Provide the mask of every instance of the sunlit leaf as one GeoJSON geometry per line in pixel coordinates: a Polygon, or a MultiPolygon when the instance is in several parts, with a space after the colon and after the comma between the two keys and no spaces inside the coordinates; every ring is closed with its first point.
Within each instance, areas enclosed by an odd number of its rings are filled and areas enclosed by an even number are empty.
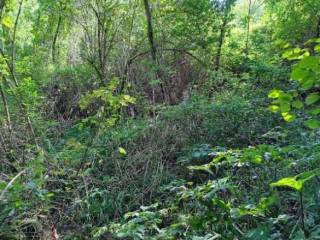
{"type": "Polygon", "coordinates": [[[276,182],[269,184],[273,187],[288,187],[298,191],[301,191],[305,183],[306,182],[314,177],[319,174],[319,170],[313,170],[315,171],[310,171],[302,173],[293,177],[289,177],[283,178],[276,182]]]}
{"type": "Polygon", "coordinates": [[[268,97],[274,99],[279,98],[281,93],[283,93],[283,91],[281,90],[273,89],[273,90],[269,92],[268,97]]]}
{"type": "Polygon", "coordinates": [[[269,110],[273,112],[277,112],[280,111],[280,107],[276,105],[270,105],[269,108],[269,110]]]}
{"type": "Polygon", "coordinates": [[[12,19],[10,18],[12,17],[6,16],[2,19],[2,25],[8,28],[12,28],[14,24],[12,19]]]}
{"type": "Polygon", "coordinates": [[[291,122],[295,120],[296,118],[296,116],[295,115],[288,112],[286,112],[282,113],[282,115],[283,119],[287,122],[291,122]]]}
{"type": "Polygon", "coordinates": [[[128,154],[127,153],[125,149],[121,147],[119,147],[118,150],[120,154],[124,156],[128,154]]]}

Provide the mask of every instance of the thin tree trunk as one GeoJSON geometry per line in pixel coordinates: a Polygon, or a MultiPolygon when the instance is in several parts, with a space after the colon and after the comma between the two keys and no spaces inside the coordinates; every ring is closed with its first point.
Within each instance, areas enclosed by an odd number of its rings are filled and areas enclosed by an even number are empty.
{"type": "Polygon", "coordinates": [[[147,21],[148,37],[149,42],[151,51],[151,55],[154,62],[156,62],[157,61],[156,52],[157,51],[154,40],[154,36],[152,22],[152,17],[150,8],[148,0],[144,0],[144,4],[146,17],[147,21]]]}
{"type": "Polygon", "coordinates": [[[19,21],[22,9],[23,0],[21,0],[19,3],[19,7],[17,15],[15,21],[13,30],[12,41],[11,43],[12,47],[11,60],[11,64],[12,72],[15,73],[15,64],[16,52],[16,48],[15,44],[16,38],[17,28],[19,21]]]}
{"type": "Polygon", "coordinates": [[[7,147],[5,142],[4,137],[1,131],[0,132],[0,142],[3,149],[5,153],[8,153],[7,147]]]}
{"type": "Polygon", "coordinates": [[[320,16],[318,20],[317,27],[316,38],[319,38],[320,36],[320,16]]]}
{"type": "MultiPolygon", "coordinates": [[[[154,64],[156,68],[156,77],[159,79],[161,79],[160,72],[158,68],[157,54],[157,50],[154,39],[154,34],[152,22],[152,16],[148,0],[143,0],[144,2],[145,11],[147,23],[148,38],[150,46],[151,54],[152,59],[154,64]]],[[[165,101],[165,94],[164,87],[162,83],[160,83],[161,92],[163,100],[165,101]]],[[[155,99],[154,92],[154,88],[153,91],[153,99],[155,99]]]]}
{"type": "MultiPolygon", "coordinates": [[[[28,112],[27,108],[23,103],[20,98],[20,96],[17,96],[16,94],[15,99],[18,103],[20,107],[21,111],[24,116],[26,120],[27,125],[33,138],[35,144],[37,145],[36,137],[32,123],[30,117],[28,116],[28,112]]],[[[8,80],[3,76],[3,79],[9,84],[8,80]]],[[[16,87],[18,87],[17,85],[16,87]]],[[[11,89],[12,91],[12,88],[11,89]]]]}
{"type": "Polygon", "coordinates": [[[249,45],[250,29],[251,13],[252,4],[252,0],[249,0],[248,12],[247,19],[247,27],[246,36],[245,51],[245,52],[246,57],[249,53],[249,45]]]}
{"type": "MultiPolygon", "coordinates": [[[[12,47],[11,58],[9,63],[9,61],[6,57],[6,56],[2,48],[0,48],[0,52],[1,56],[5,59],[6,64],[8,67],[10,74],[15,85],[15,88],[19,86],[15,73],[15,54],[16,34],[20,16],[21,15],[23,0],[21,0],[19,4],[19,8],[15,21],[13,31],[13,35],[11,43],[12,47]]],[[[36,137],[35,134],[30,117],[28,115],[27,109],[20,100],[18,95],[17,97],[17,101],[18,101],[22,111],[25,115],[26,121],[35,143],[37,145],[36,137]]],[[[0,86],[1,88],[1,97],[3,102],[6,107],[5,108],[8,123],[11,130],[12,132],[12,128],[10,116],[8,105],[6,100],[2,86],[0,86]]],[[[4,7],[5,3],[6,2],[0,2],[0,11],[4,7]]],[[[3,79],[7,81],[3,75],[3,79]]]]}
{"type": "Polygon", "coordinates": [[[220,62],[221,58],[222,48],[224,40],[227,22],[227,16],[225,16],[222,24],[220,30],[220,34],[218,43],[218,47],[216,56],[215,61],[215,70],[219,70],[220,66],[220,62]]]}
{"type": "Polygon", "coordinates": [[[6,0],[0,0],[0,20],[2,17],[2,13],[6,3],[6,0]]]}
{"type": "Polygon", "coordinates": [[[56,63],[56,48],[57,40],[60,30],[62,19],[61,12],[58,19],[58,21],[57,26],[53,40],[52,45],[52,59],[53,63],[56,63]]]}
{"type": "Polygon", "coordinates": [[[6,116],[6,120],[9,132],[10,139],[11,139],[12,133],[12,127],[10,113],[8,104],[6,98],[4,90],[1,83],[0,84],[0,93],[4,108],[6,116]]]}

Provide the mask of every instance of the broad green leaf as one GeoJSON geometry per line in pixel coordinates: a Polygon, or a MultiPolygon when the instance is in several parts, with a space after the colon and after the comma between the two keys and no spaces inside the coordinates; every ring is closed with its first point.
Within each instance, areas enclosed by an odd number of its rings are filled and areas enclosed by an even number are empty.
{"type": "Polygon", "coordinates": [[[317,93],[310,93],[312,94],[308,95],[308,98],[307,96],[305,103],[306,101],[306,105],[311,105],[317,102],[320,98],[319,94],[317,93]]]}
{"type": "Polygon", "coordinates": [[[303,182],[299,181],[296,180],[296,177],[286,177],[288,178],[283,178],[276,182],[272,183],[271,184],[272,187],[289,187],[294,189],[298,191],[300,191],[301,190],[303,186],[303,182]]]}
{"type": "Polygon", "coordinates": [[[288,102],[292,101],[293,98],[291,94],[289,93],[282,93],[284,92],[280,93],[279,98],[281,102],[288,102]]]}
{"type": "Polygon", "coordinates": [[[306,121],[305,120],[305,124],[304,122],[305,126],[306,126],[311,129],[315,129],[320,128],[320,121],[315,119],[310,119],[306,121]]]}
{"type": "Polygon", "coordinates": [[[295,120],[296,118],[296,116],[295,115],[288,112],[286,112],[282,113],[282,115],[283,119],[287,122],[291,122],[295,120]]]}
{"type": "Polygon", "coordinates": [[[273,90],[269,92],[268,97],[274,99],[279,98],[281,93],[283,93],[283,91],[281,90],[273,89],[273,90]]]}
{"type": "Polygon", "coordinates": [[[320,38],[312,38],[307,41],[306,42],[305,44],[316,43],[320,43],[320,38]]]}
{"type": "Polygon", "coordinates": [[[294,108],[299,109],[303,108],[303,106],[304,106],[302,101],[298,100],[297,100],[293,102],[292,105],[294,108]]]}
{"type": "Polygon", "coordinates": [[[298,65],[303,68],[308,69],[310,69],[314,71],[318,71],[317,70],[319,67],[319,57],[313,56],[309,56],[304,58],[303,58],[299,64],[298,65]]]}
{"type": "Polygon", "coordinates": [[[286,113],[290,112],[291,108],[291,105],[289,101],[287,102],[280,102],[280,109],[282,113],[286,113]]]}
{"type": "Polygon", "coordinates": [[[288,187],[298,191],[301,191],[305,183],[306,182],[314,177],[319,174],[319,170],[317,169],[318,170],[309,171],[302,173],[293,177],[291,177],[283,178],[276,182],[269,184],[273,187],[288,187]]]}
{"type": "Polygon", "coordinates": [[[298,65],[295,65],[293,68],[292,72],[291,73],[291,79],[296,80],[300,80],[306,78],[308,75],[308,71],[305,70],[298,65]]]}
{"type": "Polygon", "coordinates": [[[319,115],[320,113],[320,108],[313,108],[315,109],[310,109],[308,112],[308,114],[313,115],[319,115]]]}
{"type": "Polygon", "coordinates": [[[121,147],[119,147],[118,150],[120,154],[124,156],[128,154],[127,153],[125,149],[121,147]]]}
{"type": "Polygon", "coordinates": [[[312,88],[315,82],[315,78],[313,77],[308,77],[306,78],[305,78],[300,81],[301,85],[301,86],[304,90],[308,90],[312,88]]]}
{"type": "Polygon", "coordinates": [[[286,51],[282,54],[282,57],[291,60],[289,59],[293,59],[300,56],[302,54],[299,54],[303,51],[302,50],[301,48],[293,48],[295,49],[291,49],[286,51]]]}
{"type": "Polygon", "coordinates": [[[13,24],[13,19],[12,21],[11,17],[7,16],[3,18],[2,21],[2,25],[8,28],[12,28],[14,23],[13,24]]]}
{"type": "Polygon", "coordinates": [[[280,109],[280,107],[276,105],[270,105],[269,108],[270,111],[274,112],[278,112],[280,109]]]}

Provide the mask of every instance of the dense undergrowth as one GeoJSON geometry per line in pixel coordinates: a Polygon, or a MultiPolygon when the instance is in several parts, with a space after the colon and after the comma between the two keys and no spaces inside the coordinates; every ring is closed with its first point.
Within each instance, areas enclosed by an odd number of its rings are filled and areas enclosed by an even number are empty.
{"type": "Polygon", "coordinates": [[[316,0],[124,0],[0,0],[0,240],[85,240],[89,239],[126,240],[312,240],[320,239],[320,107],[320,2],[316,0]]]}
{"type": "MultiPolygon", "coordinates": [[[[47,153],[38,152],[25,177],[32,177],[33,181],[28,181],[26,185],[14,184],[8,194],[13,204],[7,202],[0,215],[9,222],[4,221],[1,226],[4,239],[10,239],[19,228],[24,234],[31,235],[54,223],[60,231],[64,239],[82,239],[84,235],[96,239],[235,239],[299,239],[305,235],[314,240],[319,234],[319,217],[316,213],[319,209],[318,178],[315,177],[320,151],[317,134],[306,129],[302,122],[286,123],[268,109],[267,98],[268,88],[262,91],[260,97],[255,94],[244,94],[241,85],[236,85],[227,91],[205,97],[198,88],[190,99],[178,105],[164,108],[155,119],[137,117],[124,121],[120,120],[117,126],[96,131],[85,122],[80,122],[65,132],[61,139],[56,143],[46,142],[47,153]],[[272,186],[276,182],[283,177],[296,176],[298,182],[303,172],[308,172],[307,178],[302,175],[303,191],[272,186]],[[50,161],[50,170],[45,169],[46,161],[50,161]],[[38,211],[42,212],[36,219],[32,216],[38,211]]],[[[231,87],[234,83],[234,79],[228,81],[231,87]]]]}

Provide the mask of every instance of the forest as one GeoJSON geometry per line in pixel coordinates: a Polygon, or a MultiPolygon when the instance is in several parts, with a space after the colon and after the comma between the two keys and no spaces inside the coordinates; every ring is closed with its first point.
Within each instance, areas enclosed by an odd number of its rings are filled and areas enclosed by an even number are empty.
{"type": "Polygon", "coordinates": [[[0,240],[255,240],[320,240],[320,0],[0,0],[0,240]]]}

